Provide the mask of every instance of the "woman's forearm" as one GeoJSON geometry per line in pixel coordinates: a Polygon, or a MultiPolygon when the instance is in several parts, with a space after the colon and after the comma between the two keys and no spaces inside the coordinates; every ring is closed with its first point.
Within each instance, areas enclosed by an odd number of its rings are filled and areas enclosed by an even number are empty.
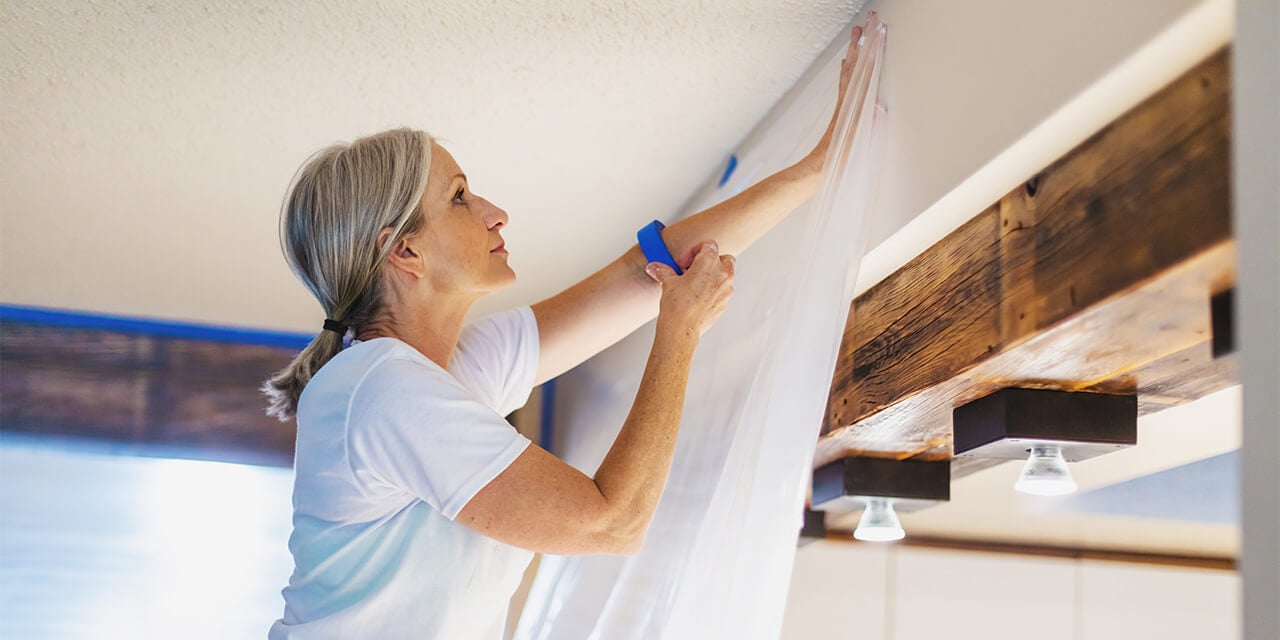
{"type": "Polygon", "coordinates": [[[613,445],[598,469],[594,479],[615,519],[609,528],[624,540],[623,551],[633,551],[639,546],[657,505],[669,474],[682,413],[690,365],[698,340],[697,331],[665,326],[661,320],[633,407],[613,445]]]}
{"type": "Polygon", "coordinates": [[[816,193],[820,187],[822,178],[822,154],[814,153],[797,163],[774,174],[727,200],[667,227],[662,234],[671,252],[678,260],[687,255],[700,242],[715,240],[725,254],[739,254],[816,193]]]}

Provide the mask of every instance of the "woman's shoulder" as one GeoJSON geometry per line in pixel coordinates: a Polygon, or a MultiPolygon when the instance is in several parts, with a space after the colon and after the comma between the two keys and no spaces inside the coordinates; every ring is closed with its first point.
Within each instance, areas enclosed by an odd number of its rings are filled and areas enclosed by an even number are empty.
{"type": "Polygon", "coordinates": [[[448,372],[409,344],[395,338],[379,338],[354,344],[343,351],[339,356],[348,356],[348,361],[343,363],[342,375],[349,378],[356,377],[363,378],[376,377],[384,380],[390,378],[407,378],[411,380],[437,379],[448,376],[448,372]]]}
{"type": "Polygon", "coordinates": [[[349,400],[355,395],[381,395],[382,391],[402,392],[405,387],[416,387],[419,391],[431,389],[447,382],[448,373],[409,345],[395,338],[378,338],[352,344],[326,363],[313,377],[304,390],[299,407],[312,401],[349,400]]]}

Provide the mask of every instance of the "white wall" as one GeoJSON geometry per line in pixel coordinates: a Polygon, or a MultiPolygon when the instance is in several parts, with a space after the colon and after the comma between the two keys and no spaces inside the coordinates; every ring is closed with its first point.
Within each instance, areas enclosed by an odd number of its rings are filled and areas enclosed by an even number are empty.
{"type": "Polygon", "coordinates": [[[1240,579],[1237,572],[1116,562],[823,541],[798,549],[782,639],[789,640],[820,638],[859,640],[934,640],[1017,640],[1032,637],[1042,640],[1127,640],[1142,638],[1227,640],[1239,636],[1240,579]]]}
{"type": "Polygon", "coordinates": [[[1238,0],[1239,24],[1233,71],[1235,98],[1233,102],[1234,134],[1234,223],[1240,242],[1238,300],[1245,427],[1242,457],[1243,547],[1241,559],[1246,591],[1244,628],[1247,638],[1280,638],[1280,465],[1280,429],[1276,428],[1280,407],[1280,307],[1280,260],[1275,249],[1280,243],[1280,86],[1280,4],[1266,0],[1238,0]]]}

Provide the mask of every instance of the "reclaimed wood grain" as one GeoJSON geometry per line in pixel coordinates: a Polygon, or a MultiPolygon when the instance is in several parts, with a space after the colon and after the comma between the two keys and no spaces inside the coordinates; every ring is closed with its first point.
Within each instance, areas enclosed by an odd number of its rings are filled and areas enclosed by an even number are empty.
{"type": "Polygon", "coordinates": [[[296,433],[294,423],[282,423],[265,415],[266,400],[257,389],[264,379],[290,362],[296,351],[287,348],[171,338],[101,330],[37,325],[5,321],[0,324],[0,429],[37,434],[82,437],[133,444],[165,446],[170,451],[189,451],[201,458],[290,464],[296,433]]]}
{"type": "Polygon", "coordinates": [[[815,467],[849,456],[950,458],[950,409],[1007,386],[1138,394],[1142,415],[1198,398],[1237,382],[1234,358],[1212,358],[1209,298],[1234,282],[1234,245],[1230,221],[1230,51],[1223,49],[1038,173],[854,301],[833,380],[815,467]]]}

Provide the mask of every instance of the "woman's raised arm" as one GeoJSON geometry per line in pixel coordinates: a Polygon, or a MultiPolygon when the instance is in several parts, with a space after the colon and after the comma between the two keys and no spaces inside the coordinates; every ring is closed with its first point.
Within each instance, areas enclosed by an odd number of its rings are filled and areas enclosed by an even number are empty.
{"type": "MultiPolygon", "coordinates": [[[[633,246],[618,259],[566,290],[532,306],[539,327],[541,356],[538,367],[537,384],[551,379],[612,345],[655,316],[658,310],[660,287],[645,273],[646,259],[638,246],[633,246]]],[[[774,174],[727,200],[667,227],[663,232],[663,238],[678,263],[688,265],[697,246],[706,241],[715,241],[723,255],[737,255],[817,192],[821,184],[823,163],[836,125],[837,111],[823,136],[813,150],[800,161],[774,174]]],[[[842,101],[855,63],[861,27],[854,27],[850,47],[841,69],[837,107],[842,101]]]]}
{"type": "Polygon", "coordinates": [[[702,245],[685,276],[677,277],[670,268],[655,269],[653,276],[661,293],[658,329],[634,404],[610,450],[591,479],[538,446],[529,446],[512,464],[476,494],[459,513],[458,521],[498,541],[535,551],[562,554],[603,553],[634,553],[640,548],[668,476],[680,426],[689,369],[699,337],[722,313],[733,291],[734,259],[719,255],[711,242],[702,245]]]}

